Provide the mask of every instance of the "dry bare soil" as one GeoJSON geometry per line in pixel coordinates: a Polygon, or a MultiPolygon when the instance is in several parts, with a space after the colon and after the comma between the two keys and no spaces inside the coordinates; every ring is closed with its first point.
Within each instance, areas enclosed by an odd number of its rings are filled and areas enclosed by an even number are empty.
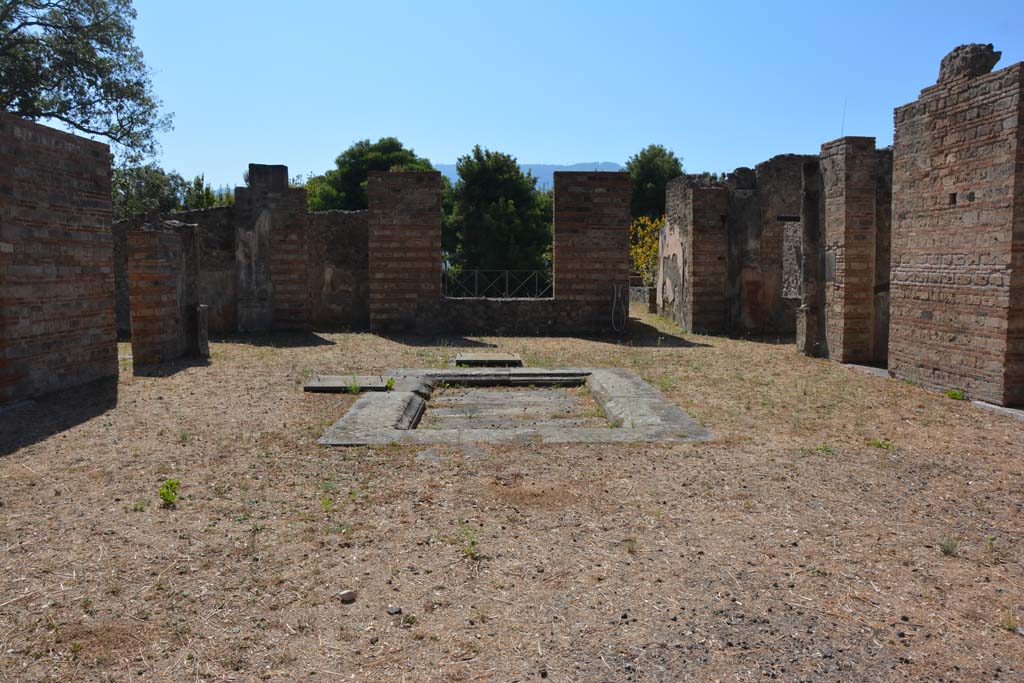
{"type": "Polygon", "coordinates": [[[457,338],[426,341],[366,334],[283,335],[215,342],[209,367],[183,363],[161,367],[158,376],[135,376],[124,359],[118,386],[100,384],[55,395],[0,419],[0,681],[755,681],[1024,681],[1024,562],[1024,424],[912,385],[798,354],[792,345],[687,335],[645,316],[625,340],[558,338],[457,338]],[[520,353],[530,366],[620,366],[639,373],[711,430],[715,440],[698,444],[568,445],[326,449],[314,443],[353,398],[301,392],[310,375],[445,365],[457,351],[483,345],[520,353]],[[163,508],[157,490],[168,478],[181,480],[176,506],[163,508]],[[344,589],[357,591],[353,605],[336,597],[344,589]]]}

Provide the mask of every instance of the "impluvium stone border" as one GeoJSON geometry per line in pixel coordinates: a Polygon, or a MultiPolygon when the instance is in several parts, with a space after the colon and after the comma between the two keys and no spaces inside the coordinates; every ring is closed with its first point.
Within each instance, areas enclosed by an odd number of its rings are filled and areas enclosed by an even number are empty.
{"type": "MultiPolygon", "coordinates": [[[[343,417],[328,429],[318,443],[329,446],[404,445],[486,443],[616,443],[691,442],[711,439],[711,434],[677,406],[667,401],[659,391],[631,372],[621,369],[553,368],[450,368],[446,369],[396,369],[383,376],[394,379],[392,391],[371,391],[360,396],[343,417]],[[605,413],[610,427],[559,427],[444,429],[416,430],[434,388],[447,384],[462,386],[586,386],[605,413]]],[[[305,387],[309,391],[349,391],[353,377],[318,376],[305,387]]]]}

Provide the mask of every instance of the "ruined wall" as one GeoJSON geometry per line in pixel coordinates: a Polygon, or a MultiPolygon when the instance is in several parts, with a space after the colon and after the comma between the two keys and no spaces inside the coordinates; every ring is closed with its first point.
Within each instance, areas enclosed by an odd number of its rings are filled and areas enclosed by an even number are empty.
{"type": "Polygon", "coordinates": [[[395,173],[371,172],[368,180],[369,216],[368,260],[369,264],[369,316],[371,330],[391,331],[420,329],[426,321],[421,308],[441,299],[441,177],[439,172],[419,172],[395,173]]]}
{"type": "Polygon", "coordinates": [[[798,347],[807,354],[825,356],[841,362],[882,365],[886,363],[889,307],[888,294],[891,210],[891,150],[876,150],[874,137],[845,137],[823,144],[819,159],[804,164],[803,205],[801,209],[802,304],[798,329],[798,347]]]}
{"type": "Polygon", "coordinates": [[[441,181],[438,173],[371,173],[369,181],[369,217],[370,327],[379,331],[544,333],[563,334],[611,332],[624,326],[628,315],[629,279],[628,231],[629,221],[629,176],[622,173],[556,173],[554,187],[553,298],[540,300],[443,298],[441,291],[441,181]]]}
{"type": "Polygon", "coordinates": [[[554,177],[553,255],[554,299],[567,303],[565,326],[580,331],[610,331],[619,325],[624,326],[628,317],[629,269],[630,177],[625,173],[555,172],[554,177]],[[612,311],[617,304],[622,310],[612,311]]]}
{"type": "Polygon", "coordinates": [[[174,222],[147,225],[127,233],[127,265],[130,301],[132,357],[135,366],[150,365],[173,360],[187,353],[196,351],[199,334],[197,326],[198,284],[198,251],[196,226],[174,222]]]}
{"type": "Polygon", "coordinates": [[[921,91],[919,100],[895,109],[891,307],[889,367],[896,375],[931,387],[963,389],[972,397],[1007,405],[1024,403],[1024,181],[1024,101],[1024,62],[988,74],[999,55],[990,46],[963,46],[944,58],[939,83],[921,91]]]}
{"type": "Polygon", "coordinates": [[[310,214],[306,238],[308,277],[308,307],[312,325],[317,329],[340,328],[367,328],[369,321],[368,211],[329,211],[310,214]]]}
{"type": "Polygon", "coordinates": [[[0,113],[0,405],[106,377],[116,377],[118,371],[114,309],[113,252],[111,232],[111,172],[107,146],[0,113]]]}
{"type": "MultiPolygon", "coordinates": [[[[685,181],[677,179],[668,183],[666,189],[666,208],[665,221],[659,233],[658,272],[656,284],[658,314],[670,319],[678,325],[683,326],[682,302],[684,283],[684,266],[686,262],[686,254],[684,250],[684,216],[692,216],[692,211],[686,206],[692,201],[685,181]]],[[[690,228],[685,228],[685,234],[689,234],[690,228]]]]}

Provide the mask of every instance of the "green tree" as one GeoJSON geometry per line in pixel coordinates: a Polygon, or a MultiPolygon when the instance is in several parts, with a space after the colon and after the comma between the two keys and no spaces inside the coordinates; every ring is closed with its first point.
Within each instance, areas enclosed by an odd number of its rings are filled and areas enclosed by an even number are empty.
{"type": "Polygon", "coordinates": [[[218,199],[210,185],[205,182],[205,178],[202,174],[195,177],[192,182],[187,184],[184,190],[182,205],[185,210],[209,208],[218,205],[218,199]]]}
{"type": "Polygon", "coordinates": [[[113,208],[113,219],[117,221],[127,219],[156,210],[165,213],[181,208],[187,185],[186,181],[176,172],[166,172],[155,164],[114,168],[112,180],[113,208]]]}
{"type": "Polygon", "coordinates": [[[632,190],[631,201],[631,212],[634,219],[644,216],[655,219],[665,214],[665,194],[668,181],[683,174],[682,164],[672,151],[661,145],[652,144],[631,157],[626,163],[626,171],[630,173],[632,190]]]}
{"type": "Polygon", "coordinates": [[[405,147],[396,137],[385,137],[374,143],[364,140],[355,143],[336,158],[335,168],[319,176],[311,176],[306,183],[308,208],[312,211],[320,211],[336,209],[349,210],[360,210],[368,208],[367,189],[367,179],[370,171],[434,171],[433,167],[427,159],[417,156],[413,150],[405,147]]]}
{"type": "Polygon", "coordinates": [[[462,268],[491,270],[520,269],[527,270],[546,269],[550,264],[551,230],[550,204],[536,188],[536,179],[530,174],[523,173],[514,157],[475,146],[471,153],[460,158],[457,163],[459,179],[452,189],[450,218],[446,222],[444,240],[449,261],[462,268]]]}
{"type": "Polygon", "coordinates": [[[160,101],[155,97],[141,50],[135,44],[133,22],[136,16],[130,0],[1,0],[0,5],[0,109],[28,119],[55,119],[80,132],[108,139],[120,152],[119,156],[133,163],[156,152],[156,132],[170,128],[170,117],[160,113],[160,101]]]}

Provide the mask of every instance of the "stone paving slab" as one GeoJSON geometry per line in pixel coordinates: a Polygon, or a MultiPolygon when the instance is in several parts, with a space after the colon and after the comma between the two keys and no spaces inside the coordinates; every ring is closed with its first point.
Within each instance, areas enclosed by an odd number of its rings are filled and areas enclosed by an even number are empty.
{"type": "Polygon", "coordinates": [[[453,368],[449,369],[405,369],[388,373],[396,378],[396,386],[403,383],[419,387],[425,394],[414,391],[397,391],[363,395],[339,421],[329,428],[319,443],[326,445],[516,443],[584,443],[685,442],[709,440],[711,435],[681,409],[665,400],[659,392],[633,373],[620,369],[597,369],[561,368],[552,369],[520,368],[500,369],[453,368]],[[440,383],[449,382],[474,386],[508,386],[514,379],[520,383],[531,380],[541,386],[555,386],[572,380],[577,386],[584,381],[612,424],[608,427],[564,426],[564,420],[551,420],[559,424],[539,424],[529,427],[479,428],[471,427],[416,429],[432,390],[440,383]]]}
{"type": "Polygon", "coordinates": [[[460,367],[523,367],[523,362],[521,358],[518,354],[504,352],[461,352],[456,355],[454,362],[455,366],[460,367]]]}
{"type": "Polygon", "coordinates": [[[370,391],[389,391],[387,384],[391,375],[317,375],[304,385],[303,391],[321,393],[349,393],[354,386],[358,384],[359,392],[370,391]]]}

